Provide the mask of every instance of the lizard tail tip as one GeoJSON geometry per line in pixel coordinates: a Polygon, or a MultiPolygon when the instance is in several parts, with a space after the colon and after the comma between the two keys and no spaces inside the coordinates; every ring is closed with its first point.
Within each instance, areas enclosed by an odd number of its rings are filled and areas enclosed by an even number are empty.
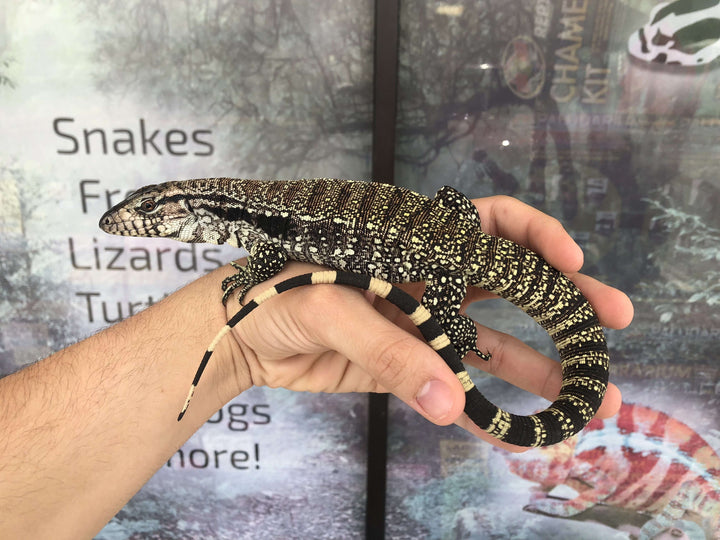
{"type": "Polygon", "coordinates": [[[191,385],[191,386],[184,404],[177,418],[177,422],[181,421],[184,415],[187,410],[193,395],[195,389],[195,385],[191,385]]]}

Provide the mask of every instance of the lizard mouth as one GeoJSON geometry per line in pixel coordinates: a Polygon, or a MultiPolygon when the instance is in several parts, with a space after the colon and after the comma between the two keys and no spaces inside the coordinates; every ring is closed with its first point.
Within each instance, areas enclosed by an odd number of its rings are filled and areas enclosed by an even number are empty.
{"type": "Polygon", "coordinates": [[[101,217],[101,218],[99,222],[99,226],[102,230],[106,231],[112,224],[112,221],[110,217],[106,214],[101,217]]]}
{"type": "Polygon", "coordinates": [[[99,228],[105,232],[111,233],[117,230],[117,225],[112,217],[112,212],[108,211],[100,218],[99,223],[99,228]]]}
{"type": "Polygon", "coordinates": [[[109,234],[127,236],[139,236],[140,232],[136,227],[130,226],[130,222],[122,219],[118,213],[118,212],[111,209],[104,214],[100,219],[98,225],[101,230],[109,234]]]}

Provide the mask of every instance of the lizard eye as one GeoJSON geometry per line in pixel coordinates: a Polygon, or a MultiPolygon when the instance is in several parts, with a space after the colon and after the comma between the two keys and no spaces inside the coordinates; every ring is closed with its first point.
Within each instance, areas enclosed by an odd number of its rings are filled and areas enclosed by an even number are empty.
{"type": "Polygon", "coordinates": [[[139,208],[141,211],[145,213],[149,213],[153,211],[157,208],[157,203],[152,199],[143,199],[140,203],[139,208]]]}

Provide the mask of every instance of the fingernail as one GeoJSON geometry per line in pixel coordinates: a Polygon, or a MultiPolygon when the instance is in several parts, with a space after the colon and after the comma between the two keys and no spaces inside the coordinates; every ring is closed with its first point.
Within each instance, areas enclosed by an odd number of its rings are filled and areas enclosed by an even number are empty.
{"type": "Polygon", "coordinates": [[[424,385],[416,396],[416,400],[420,406],[430,418],[437,420],[443,419],[452,409],[454,402],[453,393],[448,385],[439,380],[430,380],[424,385]]]}

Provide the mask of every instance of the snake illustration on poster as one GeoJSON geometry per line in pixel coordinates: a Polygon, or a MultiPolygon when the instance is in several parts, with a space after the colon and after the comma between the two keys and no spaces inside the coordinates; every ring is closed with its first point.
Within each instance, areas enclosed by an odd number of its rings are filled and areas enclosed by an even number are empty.
{"type": "MultiPolygon", "coordinates": [[[[312,176],[369,178],[372,113],[372,4],[368,2],[171,2],[68,0],[10,1],[0,2],[0,375],[5,375],[148,306],[202,274],[243,255],[235,248],[113,238],[98,230],[98,218],[125,195],[152,180],[216,175],[273,178],[312,176]]],[[[257,538],[261,534],[278,537],[291,530],[301,537],[352,537],[362,534],[365,517],[367,398],[363,395],[321,395],[255,388],[222,407],[166,464],[96,538],[257,538]]]]}
{"type": "MultiPolygon", "coordinates": [[[[628,330],[608,332],[611,380],[621,387],[625,403],[616,419],[592,422],[588,429],[566,443],[519,456],[492,450],[457,429],[431,430],[394,399],[390,404],[387,525],[389,536],[481,538],[666,538],[714,538],[720,534],[720,413],[720,363],[716,345],[720,334],[720,215],[720,184],[716,176],[720,113],[716,103],[720,88],[720,1],[551,0],[401,4],[399,91],[395,182],[431,195],[444,182],[473,196],[512,195],[558,218],[585,251],[585,272],[626,291],[635,303],[635,320],[628,330]]],[[[475,320],[521,339],[550,356],[555,355],[547,339],[525,315],[500,301],[487,301],[469,310],[475,320]]],[[[512,410],[527,413],[545,408],[546,402],[474,370],[481,392],[512,410]]]]}

